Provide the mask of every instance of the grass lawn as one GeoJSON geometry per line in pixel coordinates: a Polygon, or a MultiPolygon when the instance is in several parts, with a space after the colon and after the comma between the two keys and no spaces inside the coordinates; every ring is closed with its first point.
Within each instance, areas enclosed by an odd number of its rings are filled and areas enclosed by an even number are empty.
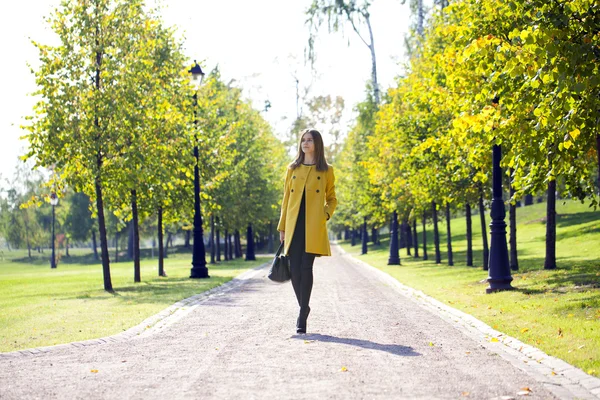
{"type": "Polygon", "coordinates": [[[243,272],[266,262],[270,259],[263,255],[257,255],[257,261],[246,262],[242,259],[224,262],[209,266],[210,279],[189,279],[191,264],[191,253],[170,254],[165,261],[165,270],[169,277],[158,277],[158,259],[142,259],[141,268],[142,283],[133,284],[133,265],[132,261],[111,263],[112,282],[115,294],[104,292],[101,264],[94,260],[89,250],[74,249],[70,258],[63,257],[56,270],[49,268],[48,251],[32,260],[27,259],[25,251],[3,251],[0,267],[0,352],[11,351],[83,340],[116,334],[138,324],[146,318],[157,313],[176,302],[224,283],[243,272]]]}
{"type": "MultiPolygon", "coordinates": [[[[464,217],[451,219],[455,267],[447,266],[446,241],[446,221],[440,221],[440,248],[442,255],[442,264],[436,266],[433,239],[433,225],[427,225],[428,261],[407,256],[405,248],[400,251],[402,266],[388,266],[389,248],[389,236],[382,240],[380,246],[369,244],[368,254],[362,256],[360,242],[353,247],[346,241],[339,242],[348,253],[388,273],[401,282],[478,318],[494,328],[542,350],[548,354],[560,358],[592,375],[600,377],[600,211],[595,211],[577,202],[557,203],[557,270],[543,270],[545,250],[545,203],[517,209],[517,230],[519,271],[513,273],[515,291],[485,295],[487,272],[482,270],[482,251],[480,221],[478,217],[473,218],[473,239],[475,267],[466,267],[466,225],[464,217]]],[[[419,222],[418,232],[420,247],[418,255],[422,256],[421,226],[419,222]]],[[[490,222],[488,212],[486,223],[490,222]]]]}

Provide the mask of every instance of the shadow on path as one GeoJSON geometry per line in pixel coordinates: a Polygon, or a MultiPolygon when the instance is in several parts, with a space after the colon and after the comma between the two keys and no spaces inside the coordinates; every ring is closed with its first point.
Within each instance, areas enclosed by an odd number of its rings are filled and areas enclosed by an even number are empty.
{"type": "Polygon", "coordinates": [[[421,354],[414,351],[411,347],[392,344],[381,344],[365,340],[336,337],[328,335],[314,334],[307,334],[305,335],[296,335],[292,336],[293,339],[314,340],[316,341],[345,344],[362,348],[383,351],[396,355],[403,356],[421,356],[421,354]]]}

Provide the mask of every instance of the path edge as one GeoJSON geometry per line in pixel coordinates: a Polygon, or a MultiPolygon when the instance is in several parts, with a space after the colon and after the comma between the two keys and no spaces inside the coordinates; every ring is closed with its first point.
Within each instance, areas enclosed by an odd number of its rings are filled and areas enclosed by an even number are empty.
{"type": "Polygon", "coordinates": [[[235,288],[240,286],[260,273],[266,267],[272,263],[269,261],[242,273],[231,280],[206,291],[189,297],[179,301],[168,307],[156,314],[148,317],[138,324],[122,332],[105,337],[61,344],[0,353],[0,360],[14,359],[24,357],[45,353],[49,353],[63,349],[77,347],[75,348],[127,341],[142,335],[146,336],[154,333],[158,330],[170,325],[184,317],[201,303],[215,296],[220,295],[235,288]]]}
{"type": "Polygon", "coordinates": [[[590,375],[578,368],[558,358],[549,355],[539,349],[494,329],[482,321],[469,314],[449,306],[419,290],[409,287],[387,273],[355,257],[336,244],[341,255],[376,273],[381,280],[394,288],[397,292],[442,318],[489,350],[493,351],[538,381],[547,389],[560,398],[585,399],[600,399],[600,379],[590,375]]]}

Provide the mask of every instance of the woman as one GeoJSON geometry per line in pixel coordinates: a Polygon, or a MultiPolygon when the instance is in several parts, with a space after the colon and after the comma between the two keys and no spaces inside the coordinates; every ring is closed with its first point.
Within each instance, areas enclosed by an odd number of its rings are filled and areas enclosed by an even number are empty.
{"type": "Polygon", "coordinates": [[[335,192],[333,167],[326,162],[323,141],[320,133],[312,128],[303,131],[300,139],[297,158],[289,165],[286,176],[280,221],[278,227],[280,234],[280,239],[284,244],[284,253],[290,257],[291,280],[300,309],[296,329],[296,333],[306,333],[307,319],[310,312],[309,302],[313,284],[313,264],[316,256],[330,256],[331,252],[327,233],[326,222],[332,216],[337,204],[335,192]]]}

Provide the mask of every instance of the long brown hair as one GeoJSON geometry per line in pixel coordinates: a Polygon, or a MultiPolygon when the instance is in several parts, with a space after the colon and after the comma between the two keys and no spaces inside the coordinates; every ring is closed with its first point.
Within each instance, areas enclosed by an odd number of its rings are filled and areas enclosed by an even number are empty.
{"type": "Polygon", "coordinates": [[[305,134],[310,133],[312,136],[315,149],[316,169],[319,171],[328,171],[328,165],[325,157],[324,146],[321,134],[317,130],[313,129],[305,129],[301,134],[299,140],[298,149],[298,153],[295,161],[291,163],[289,167],[292,169],[298,168],[304,161],[305,154],[302,150],[302,140],[305,134]]]}

